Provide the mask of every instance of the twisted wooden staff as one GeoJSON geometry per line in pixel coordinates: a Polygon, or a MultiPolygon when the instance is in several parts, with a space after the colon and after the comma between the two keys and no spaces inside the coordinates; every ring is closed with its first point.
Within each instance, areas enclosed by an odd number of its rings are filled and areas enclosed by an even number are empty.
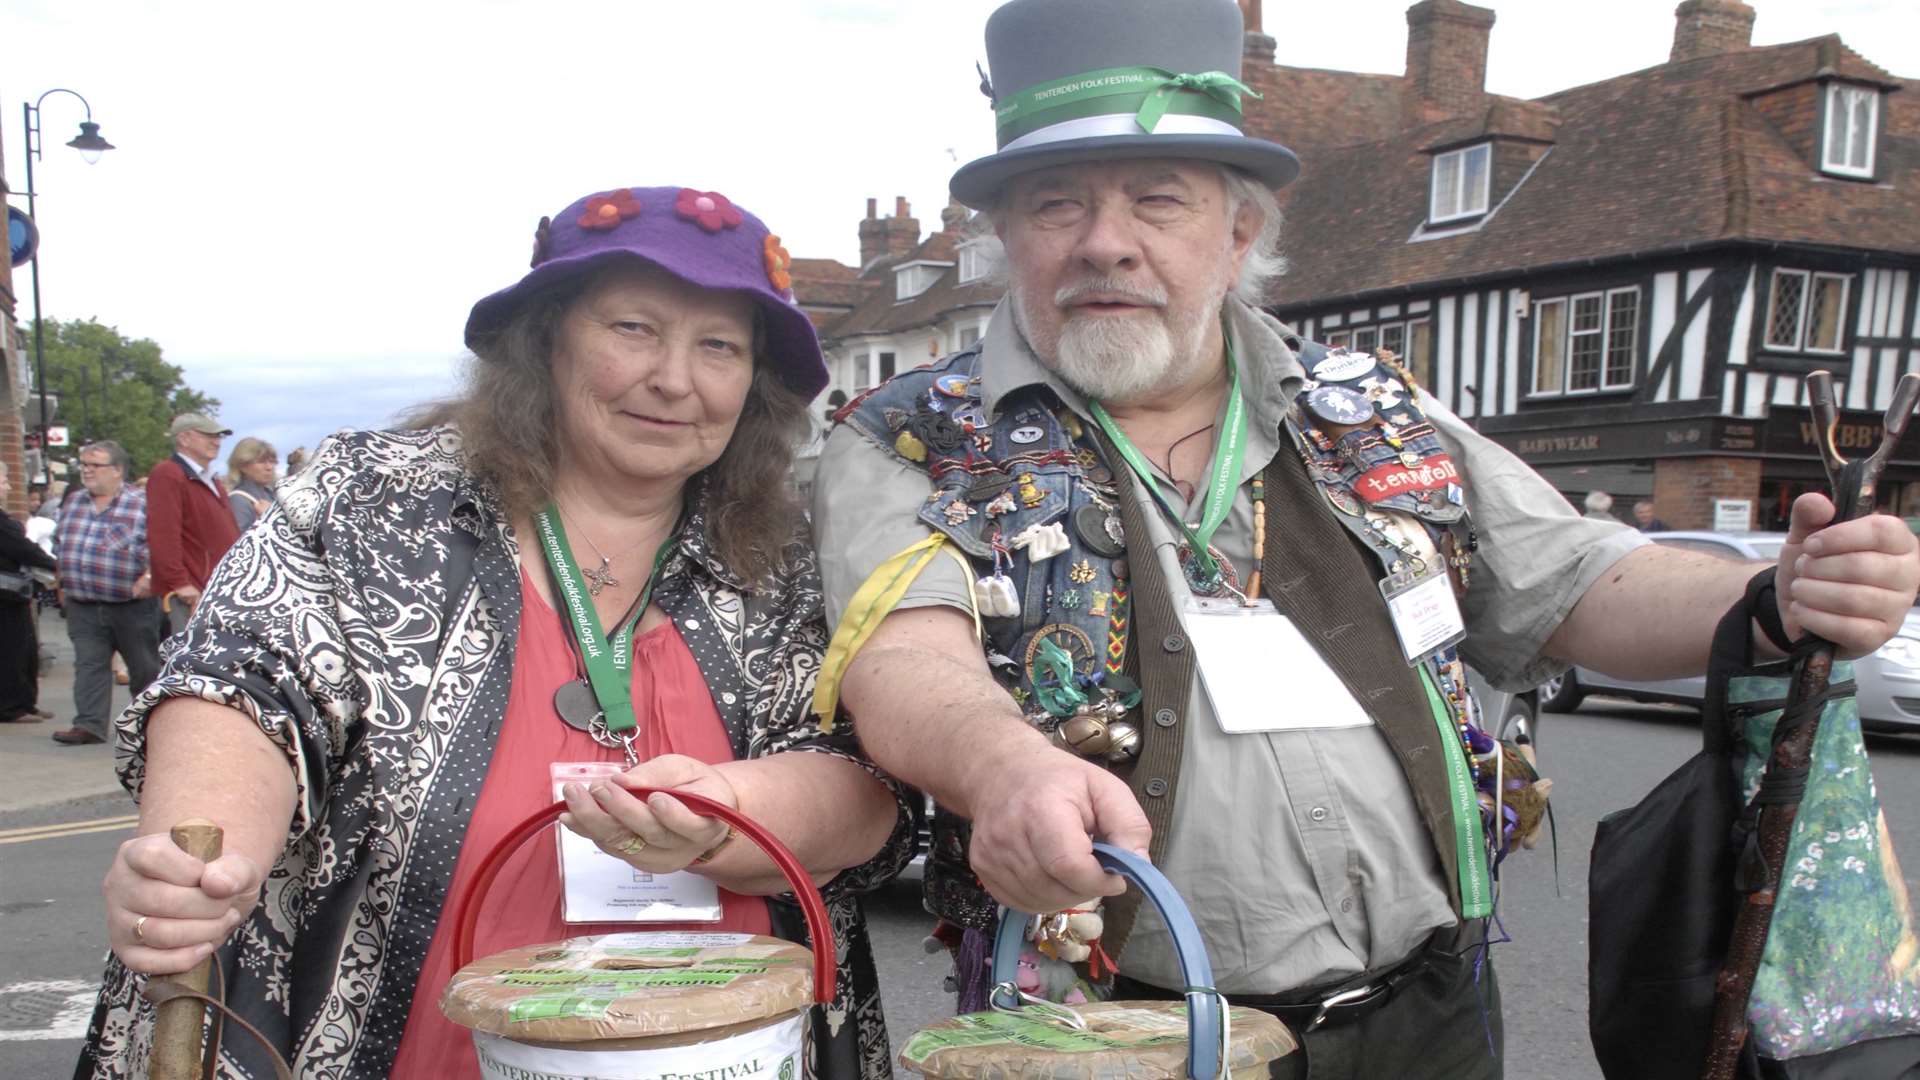
{"type": "MultiPolygon", "coordinates": [[[[1702,1080],[1732,1080],[1748,1035],[1747,1008],[1769,934],[1781,874],[1802,794],[1834,659],[1834,645],[1815,638],[1809,648],[1796,649],[1789,694],[1776,731],[1763,786],[1756,831],[1764,878],[1739,907],[1724,967],[1717,978],[1708,1052],[1702,1080]],[[1794,719],[1810,710],[1802,723],[1794,719]]],[[[1849,462],[1834,445],[1838,414],[1831,373],[1817,370],[1805,380],[1838,522],[1870,514],[1876,485],[1920,398],[1920,373],[1903,375],[1885,418],[1884,436],[1871,456],[1861,463],[1849,462]]]]}

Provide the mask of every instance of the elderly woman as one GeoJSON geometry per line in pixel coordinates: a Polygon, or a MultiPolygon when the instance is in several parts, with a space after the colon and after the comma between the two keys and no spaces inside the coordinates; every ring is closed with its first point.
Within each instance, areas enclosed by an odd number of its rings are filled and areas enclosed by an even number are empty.
{"type": "MultiPolygon", "coordinates": [[[[227,555],[160,679],[121,717],[122,779],[141,801],[140,836],[121,847],[105,884],[112,960],[80,1074],[143,1077],[152,1013],[139,997],[141,973],[181,972],[217,948],[231,1007],[264,1031],[301,1077],[475,1076],[472,1046],[436,1009],[452,965],[447,907],[505,831],[554,797],[556,764],[611,762],[618,779],[565,784],[569,827],[647,874],[690,870],[718,888],[675,890],[666,925],[801,937],[803,924],[776,869],[749,844],[667,795],[639,801],[626,786],[676,787],[728,803],[773,828],[823,886],[833,918],[843,992],[815,1023],[811,1069],[818,1075],[878,1080],[891,1072],[875,972],[856,897],[893,876],[912,854],[913,799],[866,762],[851,737],[825,734],[805,714],[825,640],[818,575],[789,482],[791,448],[826,373],[812,326],[793,303],[778,238],[718,193],[656,187],[596,194],[539,223],[532,272],[474,307],[465,334],[475,355],[464,397],[429,411],[423,430],[333,436],[227,555]],[[164,830],[193,815],[224,826],[226,855],[203,865],[171,846],[164,830]]],[[[662,923],[563,923],[554,844],[525,846],[489,897],[477,951],[662,923]]],[[[269,1076],[263,1053],[230,1025],[221,1050],[231,1076],[269,1076]]]]}
{"type": "Polygon", "coordinates": [[[227,483],[230,503],[240,531],[245,532],[271,505],[275,497],[274,489],[278,456],[272,445],[257,437],[244,437],[237,442],[229,454],[227,483]]]}

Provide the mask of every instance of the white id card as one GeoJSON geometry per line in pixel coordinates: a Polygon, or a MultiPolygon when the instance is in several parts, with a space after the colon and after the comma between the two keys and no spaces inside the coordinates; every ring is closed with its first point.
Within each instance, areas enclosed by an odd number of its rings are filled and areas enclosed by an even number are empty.
{"type": "Polygon", "coordinates": [[[1413,666],[1434,652],[1464,640],[1466,629],[1449,576],[1446,572],[1435,572],[1409,583],[1399,584],[1390,578],[1380,584],[1388,605],[1391,619],[1408,663],[1413,666]]]}
{"type": "Polygon", "coordinates": [[[1290,619],[1278,612],[1267,599],[1248,607],[1235,598],[1188,597],[1181,619],[1195,653],[1202,680],[1222,730],[1230,734],[1359,727],[1373,724],[1372,719],[1290,619]],[[1286,693],[1276,694],[1275,674],[1281,675],[1286,693]]]}
{"type": "MultiPolygon", "coordinates": [[[[591,840],[563,827],[556,827],[562,880],[563,920],[572,923],[641,922],[717,922],[723,916],[716,884],[708,878],[689,872],[650,875],[599,849],[591,840]]],[[[561,788],[568,783],[588,783],[624,772],[624,767],[616,762],[570,762],[550,765],[554,799],[562,799],[561,788]]]]}

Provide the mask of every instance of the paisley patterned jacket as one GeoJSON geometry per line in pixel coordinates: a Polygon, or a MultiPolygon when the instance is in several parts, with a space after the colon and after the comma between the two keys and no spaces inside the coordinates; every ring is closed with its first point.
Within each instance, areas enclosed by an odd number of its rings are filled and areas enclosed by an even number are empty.
{"type": "MultiPolygon", "coordinates": [[[[121,780],[137,798],[145,776],[145,723],[153,708],[169,696],[193,696],[240,710],[284,749],[296,780],[296,806],[285,848],[252,915],[219,952],[229,1004],[271,1038],[301,1077],[387,1077],[506,706],[520,612],[516,538],[488,484],[467,472],[455,429],[422,431],[344,433],[329,439],[221,563],[186,632],[169,641],[164,672],[117,722],[121,780]]],[[[826,639],[817,569],[804,532],[795,531],[776,581],[750,588],[714,555],[706,527],[705,492],[693,490],[683,541],[654,596],[696,656],[739,759],[792,750],[842,755],[875,772],[846,727],[824,736],[806,714],[826,639]]],[[[918,810],[909,791],[883,775],[899,804],[897,827],[877,857],[838,876],[826,889],[837,945],[841,989],[830,1009],[816,1011],[813,1071],[818,1075],[879,1080],[892,1074],[876,974],[857,897],[890,879],[910,858],[918,810]]],[[[139,995],[142,980],[111,958],[77,1077],[145,1077],[153,1011],[139,995]]],[[[222,1045],[220,1076],[271,1076],[253,1041],[231,1032],[222,1045]]],[[[805,940],[797,907],[771,902],[775,933],[805,940]]]]}

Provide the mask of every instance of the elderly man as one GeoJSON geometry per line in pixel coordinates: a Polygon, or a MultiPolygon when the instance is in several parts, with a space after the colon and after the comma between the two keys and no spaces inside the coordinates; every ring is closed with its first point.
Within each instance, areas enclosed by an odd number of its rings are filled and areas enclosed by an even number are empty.
{"type": "Polygon", "coordinates": [[[84,494],[68,499],[59,511],[56,530],[67,631],[75,649],[73,727],[53,733],[52,739],[68,746],[105,742],[114,678],[110,660],[117,651],[126,661],[131,693],[139,693],[159,673],[158,628],[149,572],[147,495],[127,482],[130,458],[118,442],[103,440],[82,446],[77,459],[84,494]]]}
{"type": "MultiPolygon", "coordinates": [[[[1465,687],[1464,660],[1504,686],[1530,685],[1568,660],[1641,679],[1703,671],[1715,620],[1744,596],[1756,568],[1651,546],[1625,525],[1581,519],[1547,483],[1422,394],[1390,360],[1305,344],[1255,306],[1278,265],[1274,189],[1298,171],[1290,151],[1239,133],[1240,12],[1231,0],[1017,0],[995,13],[986,32],[1001,150],[956,172],[953,194],[985,213],[1005,247],[1010,287],[979,345],[895,379],[843,409],[819,467],[814,518],[836,640],[816,703],[830,717],[837,692],[871,755],[942,804],[926,884],[927,904],[977,950],[1000,902],[1047,912],[1108,896],[1107,946],[1118,962],[1120,997],[1175,996],[1185,986],[1169,936],[1091,857],[1093,839],[1148,852],[1194,907],[1219,989],[1286,1019],[1305,1043],[1274,1075],[1351,1078],[1500,1076],[1498,989],[1490,965],[1474,961],[1492,911],[1491,862],[1515,837],[1481,827],[1476,771],[1493,763],[1465,687]]],[[[1802,498],[1774,585],[1754,609],[1778,636],[1814,630],[1857,654],[1878,646],[1898,625],[1920,576],[1912,535],[1887,517],[1834,526],[1824,497],[1802,498]]]]}
{"type": "Polygon", "coordinates": [[[149,545],[152,553],[153,594],[181,605],[167,604],[175,617],[181,616],[197,602],[211,572],[239,534],[224,486],[211,465],[219,454],[222,439],[233,433],[202,413],[177,415],[169,429],[176,453],[151,469],[147,484],[149,545]]]}

